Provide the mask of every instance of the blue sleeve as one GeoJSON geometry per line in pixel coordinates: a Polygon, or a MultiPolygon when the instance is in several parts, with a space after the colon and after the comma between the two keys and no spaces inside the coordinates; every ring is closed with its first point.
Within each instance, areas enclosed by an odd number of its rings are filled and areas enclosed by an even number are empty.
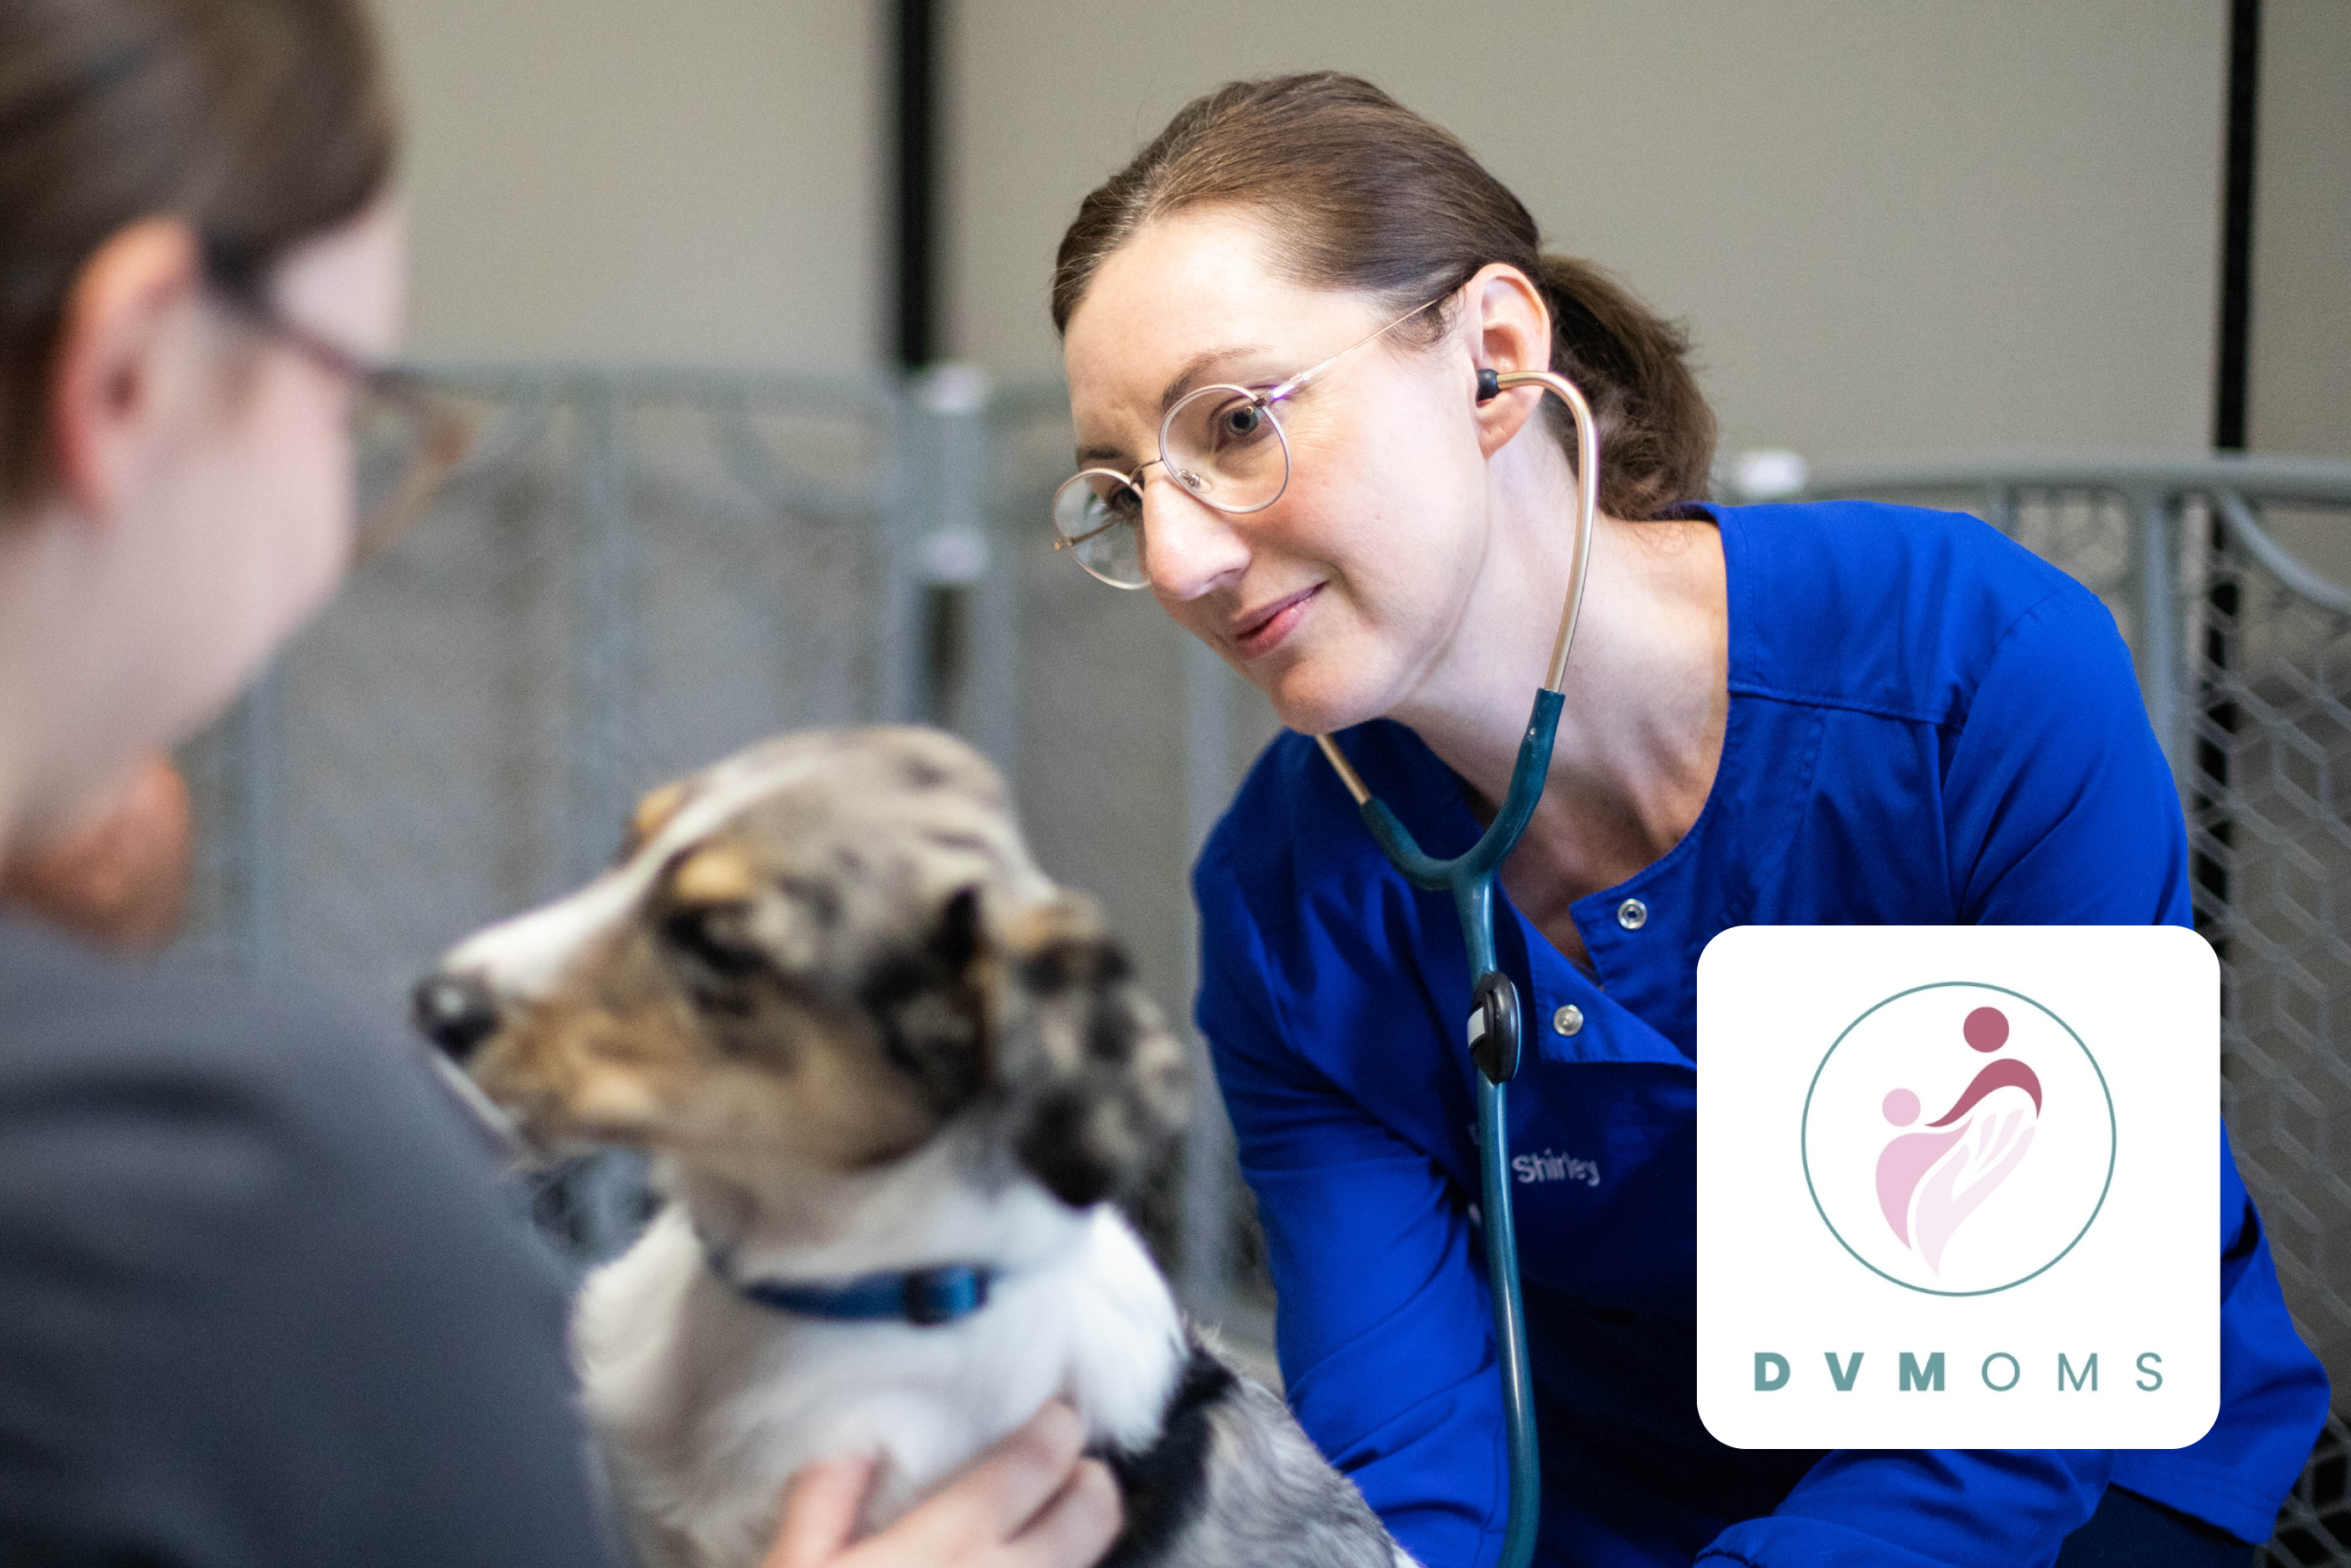
{"type": "MultiPolygon", "coordinates": [[[[2113,1478],[2258,1541],[2306,1455],[2325,1410],[2325,1376],[2287,1323],[2255,1213],[2235,1170],[2223,1132],[2222,1413],[2211,1435],[2179,1453],[2053,1450],[1833,1452],[1806,1475],[1771,1515],[1728,1529],[1698,1561],[1746,1564],[2048,1564],[2066,1534],[2085,1521],[2113,1478]]],[[[2126,651],[2105,608],[2085,591],[2067,587],[2031,608],[2007,631],[1959,727],[1946,733],[1940,798],[1953,909],[1962,924],[2190,925],[2186,832],[2174,784],[2147,723],[2126,651]]]]}
{"type": "Polygon", "coordinates": [[[1203,977],[1197,1013],[1237,1133],[1242,1173],[1258,1198],[1278,1301],[1277,1347],[1290,1403],[1311,1438],[1354,1482],[1398,1541],[1422,1563],[1464,1568],[1492,1561],[1507,1507],[1507,1454],[1490,1331],[1468,1332],[1491,1321],[1483,1280],[1470,1263],[1468,1221],[1437,1166],[1366,1113],[1284,1042],[1299,1037],[1276,1012],[1256,927],[1227,873],[1205,859],[1196,881],[1201,906],[1203,977]]]}
{"type": "Polygon", "coordinates": [[[2126,649],[2105,607],[2085,591],[2070,586],[2036,603],[2009,629],[1955,732],[1947,732],[1941,795],[1947,864],[1957,923],[1974,925],[2191,925],[2185,826],[2175,785],[2147,721],[2126,649]]]}

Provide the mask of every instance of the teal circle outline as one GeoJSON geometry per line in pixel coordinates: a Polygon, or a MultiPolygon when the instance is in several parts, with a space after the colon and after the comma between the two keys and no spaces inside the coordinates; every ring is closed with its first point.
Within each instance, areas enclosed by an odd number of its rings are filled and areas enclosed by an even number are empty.
{"type": "Polygon", "coordinates": [[[2093,1053],[2068,1023],[2042,1003],[2011,988],[1985,982],[1964,980],[1947,980],[1913,987],[1880,1000],[1848,1024],[1825,1052],[1810,1082],[1799,1127],[1799,1154],[1809,1195],[1826,1228],[1850,1256],[1875,1275],[1902,1288],[1938,1297],[1960,1298],[1989,1295],[2019,1286],[2047,1271],[2069,1254],[2094,1224],[2111,1188],[2119,1144],[2119,1133],[2109,1086],[2093,1053]],[[1995,991],[2024,1002],[2054,1021],[2079,1048],[2097,1077],[2109,1115],[2109,1166],[2097,1203],[2082,1228],[2059,1253],[2032,1271],[2003,1284],[1975,1291],[1946,1291],[1913,1284],[1877,1269],[1842,1236],[1821,1203],[1810,1172],[1807,1133],[1811,1105],[1819,1080],[1834,1053],[1851,1033],[1876,1011],[1906,997],[1927,990],[1964,987],[1995,991]]]}

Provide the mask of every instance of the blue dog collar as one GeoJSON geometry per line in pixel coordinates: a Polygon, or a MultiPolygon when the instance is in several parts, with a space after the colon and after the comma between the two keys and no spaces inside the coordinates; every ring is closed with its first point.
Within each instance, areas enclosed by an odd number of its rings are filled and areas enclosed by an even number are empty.
{"type": "Polygon", "coordinates": [[[713,1270],[747,1300],[770,1309],[835,1322],[904,1321],[918,1326],[935,1326],[952,1322],[975,1313],[987,1304],[997,1270],[974,1265],[956,1264],[904,1272],[879,1272],[835,1281],[792,1282],[736,1280],[720,1257],[711,1256],[713,1270]]]}

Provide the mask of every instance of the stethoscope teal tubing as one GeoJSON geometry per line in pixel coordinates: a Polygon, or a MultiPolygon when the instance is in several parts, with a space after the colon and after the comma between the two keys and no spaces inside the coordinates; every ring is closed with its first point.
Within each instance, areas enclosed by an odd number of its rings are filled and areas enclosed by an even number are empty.
{"type": "Polygon", "coordinates": [[[1566,402],[1573,414],[1577,438],[1577,509],[1575,550],[1547,677],[1536,695],[1504,800],[1477,844],[1459,856],[1441,861],[1426,854],[1393,811],[1373,795],[1328,735],[1316,737],[1388,860],[1415,886],[1452,894],[1474,979],[1469,1041],[1479,1077],[1479,1126],[1482,1228],[1507,1428],[1510,1478],[1508,1523],[1498,1568],[1526,1568],[1532,1557],[1539,1518],[1541,1479],[1509,1176],[1505,1092],[1517,1066],[1524,1037],[1515,986],[1498,967],[1492,915],[1495,875],[1521,836],[1543,791],[1562,704],[1561,687],[1580,609],[1589,563],[1599,480],[1597,439],[1589,405],[1573,383],[1550,371],[1481,372],[1479,402],[1520,386],[1538,386],[1566,402]]]}

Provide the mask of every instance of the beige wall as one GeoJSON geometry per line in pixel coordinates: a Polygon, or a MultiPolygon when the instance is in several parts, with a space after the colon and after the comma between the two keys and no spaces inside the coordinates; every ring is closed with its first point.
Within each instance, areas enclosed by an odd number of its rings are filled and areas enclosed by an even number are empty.
{"type": "Polygon", "coordinates": [[[1448,7],[1415,0],[1200,0],[1182,5],[964,2],[959,6],[952,323],[958,352],[1011,371],[1051,373],[1057,361],[1044,305],[1049,258],[1077,200],[1195,93],[1235,76],[1329,66],[1362,72],[1459,134],[1529,203],[1558,247],[1594,256],[1694,329],[1729,445],[1791,444],[1816,457],[1995,447],[2199,444],[2209,417],[2226,7],[2203,0],[1977,0],[1959,5],[1885,5],[1877,0],[1777,0],[1768,6],[1694,0],[1543,0],[1448,7]]]}
{"type": "MultiPolygon", "coordinates": [[[[1450,10],[1416,0],[1204,0],[1186,5],[964,0],[950,8],[948,343],[1014,378],[1054,373],[1044,269],[1075,201],[1194,93],[1228,77],[1330,64],[1366,73],[1465,136],[1532,205],[1560,246],[1596,256],[1694,329],[1729,445],[1792,444],[1818,457],[2020,444],[2193,444],[2208,420],[2224,8],[2201,0],[1983,0],[1963,6],[1886,6],[1872,0],[1787,0],[1767,6],[1650,0],[1520,0],[1450,10]]],[[[884,7],[870,0],[384,0],[382,10],[411,106],[410,192],[417,262],[413,347],[440,361],[642,361],[853,371],[883,360],[884,7]]],[[[2275,0],[2273,38],[2326,11],[2341,0],[2275,0]]],[[[2264,265],[2283,246],[2273,201],[2263,211],[2264,265]]],[[[2297,54],[2300,76],[2325,87],[2324,62],[2297,54]]],[[[2265,180],[2282,142],[2265,134],[2265,180]]]]}
{"type": "Polygon", "coordinates": [[[2256,449],[2351,458],[2351,5],[2343,0],[2266,0],[2263,22],[2263,67],[2258,137],[2248,443],[2256,449]]]}
{"type": "Polygon", "coordinates": [[[878,271],[884,250],[879,192],[883,59],[876,5],[839,0],[379,0],[409,110],[408,192],[416,265],[410,343],[420,358],[465,361],[620,361],[850,371],[871,365],[880,342],[878,271]]]}

